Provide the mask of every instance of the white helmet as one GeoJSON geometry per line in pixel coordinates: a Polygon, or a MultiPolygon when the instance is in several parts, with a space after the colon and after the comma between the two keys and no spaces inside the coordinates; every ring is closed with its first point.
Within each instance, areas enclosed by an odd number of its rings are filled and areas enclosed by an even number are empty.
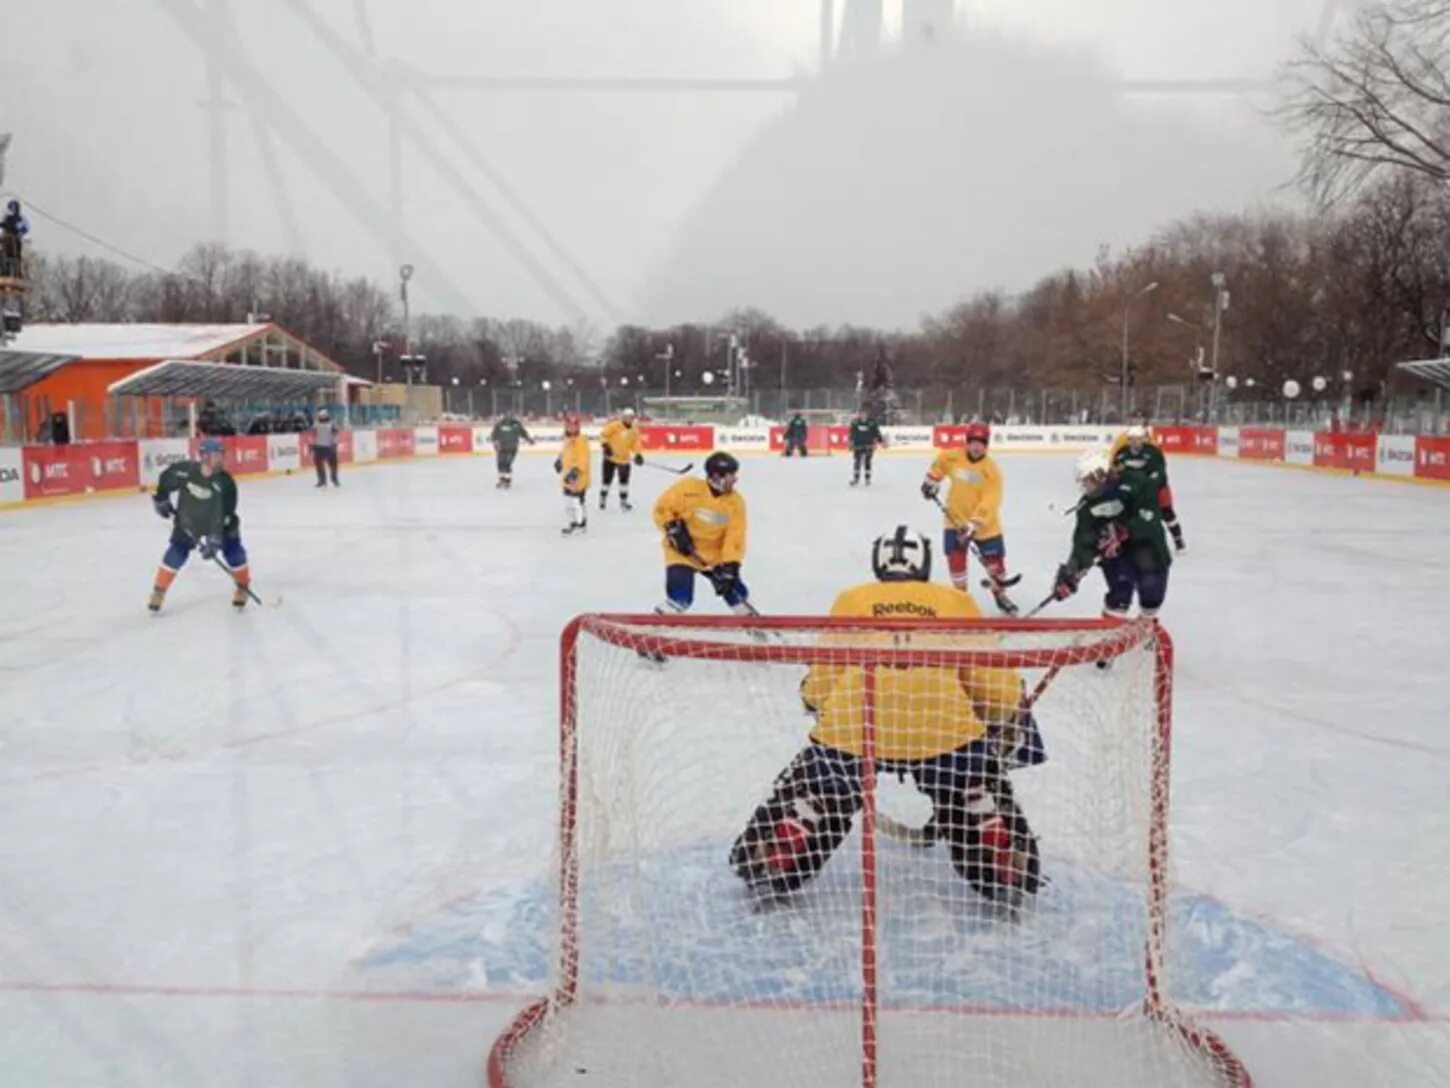
{"type": "Polygon", "coordinates": [[[872,567],[876,578],[881,581],[929,581],[931,569],[931,544],[927,538],[904,525],[898,525],[892,532],[877,538],[872,548],[872,567]]]}
{"type": "Polygon", "coordinates": [[[635,410],[630,407],[624,407],[621,412],[621,418],[627,420],[633,419],[635,416],[635,410]]]}
{"type": "Polygon", "coordinates": [[[1110,473],[1111,465],[1107,452],[1096,448],[1082,454],[1076,464],[1076,479],[1080,487],[1085,491],[1097,486],[1110,473]]]}
{"type": "Polygon", "coordinates": [[[1141,424],[1133,424],[1126,429],[1125,434],[1126,440],[1130,442],[1139,442],[1146,441],[1149,436],[1148,428],[1141,424]]]}

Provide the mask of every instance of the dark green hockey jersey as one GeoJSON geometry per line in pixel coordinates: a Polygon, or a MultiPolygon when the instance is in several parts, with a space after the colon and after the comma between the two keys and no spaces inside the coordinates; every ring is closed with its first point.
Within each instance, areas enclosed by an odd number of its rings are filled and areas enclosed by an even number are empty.
{"type": "Polygon", "coordinates": [[[1159,509],[1157,495],[1160,483],[1146,475],[1114,473],[1095,491],[1085,496],[1079,504],[1068,566],[1079,573],[1090,569],[1106,542],[1116,537],[1126,537],[1118,543],[1119,553],[1128,555],[1140,572],[1165,570],[1171,565],[1172,559],[1159,509]]]}
{"type": "Polygon", "coordinates": [[[1116,454],[1113,461],[1113,470],[1123,477],[1140,476],[1152,481],[1160,487],[1167,482],[1166,460],[1161,450],[1151,443],[1145,442],[1136,453],[1129,445],[1124,445],[1116,454]]]}
{"type": "Polygon", "coordinates": [[[238,498],[236,483],[227,471],[219,469],[207,476],[198,462],[188,460],[174,463],[163,470],[157,486],[157,495],[175,493],[173,503],[177,511],[174,524],[177,530],[195,540],[208,536],[231,537],[239,535],[239,518],[236,513],[238,498]]]}
{"type": "Polygon", "coordinates": [[[522,440],[533,441],[522,423],[514,417],[506,417],[497,421],[490,435],[490,441],[505,451],[517,451],[522,440]]]}
{"type": "Polygon", "coordinates": [[[851,422],[849,428],[849,440],[852,450],[868,450],[884,441],[879,425],[873,420],[864,420],[856,419],[851,422]]]}

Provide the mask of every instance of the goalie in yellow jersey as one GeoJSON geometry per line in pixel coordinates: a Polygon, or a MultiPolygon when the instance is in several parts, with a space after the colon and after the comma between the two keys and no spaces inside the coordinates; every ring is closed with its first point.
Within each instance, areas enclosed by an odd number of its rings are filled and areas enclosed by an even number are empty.
{"type": "MultiPolygon", "coordinates": [[[[1015,670],[989,667],[907,666],[875,669],[874,754],[878,771],[909,775],[933,804],[929,840],[946,841],[955,870],[980,894],[994,903],[1016,907],[1035,894],[1041,883],[1038,843],[1013,796],[1008,771],[1045,759],[1040,733],[1023,702],[1021,680],[1015,670]]],[[[806,746],[776,778],[771,796],[758,808],[732,848],[729,863],[755,894],[782,895],[793,892],[818,872],[847,835],[862,804],[861,769],[865,666],[819,664],[811,666],[801,686],[801,699],[815,723],[806,746]]],[[[981,618],[979,609],[969,595],[930,581],[931,543],[924,537],[901,525],[873,545],[873,567],[877,581],[846,589],[835,600],[830,615],[932,620],[981,618]]],[[[961,638],[933,630],[910,636],[912,647],[948,647],[961,638]]],[[[855,646],[871,636],[856,634],[850,638],[855,646]]]]}

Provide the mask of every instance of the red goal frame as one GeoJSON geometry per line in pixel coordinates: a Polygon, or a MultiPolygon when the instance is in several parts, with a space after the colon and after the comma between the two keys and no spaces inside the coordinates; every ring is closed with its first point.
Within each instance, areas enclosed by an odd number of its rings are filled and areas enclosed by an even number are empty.
{"type": "Polygon", "coordinates": [[[806,665],[833,664],[865,668],[861,815],[862,917],[861,1088],[877,1088],[876,871],[875,761],[872,714],[876,668],[908,666],[1034,668],[1051,670],[1032,696],[1033,701],[1062,667],[1105,661],[1151,643],[1154,660],[1154,750],[1149,829],[1148,938],[1144,952],[1145,982],[1144,1016],[1211,1060],[1223,1088],[1252,1088],[1252,1078],[1242,1061],[1216,1033],[1194,1023],[1161,990],[1159,968],[1166,935],[1168,903],[1168,827],[1174,650],[1168,631],[1155,620],[1077,619],[986,619],[967,621],[788,616],[755,617],[593,613],[576,616],[561,633],[559,667],[560,719],[560,977],[555,991],[528,1004],[496,1039],[486,1061],[489,1088],[511,1088],[507,1065],[511,1055],[548,1012],[573,1005],[578,994],[579,938],[577,823],[577,646],[584,633],[623,650],[675,658],[806,665]],[[1030,648],[913,649],[883,646],[870,649],[879,659],[863,666],[861,648],[824,645],[715,641],[700,636],[711,631],[824,630],[958,634],[1057,633],[1100,636],[1079,645],[1030,648]],[[679,634],[662,635],[660,628],[675,629],[679,634]]]}

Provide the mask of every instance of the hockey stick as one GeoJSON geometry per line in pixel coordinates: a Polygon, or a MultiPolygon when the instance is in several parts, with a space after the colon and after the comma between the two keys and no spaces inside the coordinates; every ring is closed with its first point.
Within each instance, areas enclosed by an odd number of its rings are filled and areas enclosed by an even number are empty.
{"type": "Polygon", "coordinates": [[[270,602],[265,601],[254,592],[249,585],[244,584],[237,580],[233,569],[227,566],[220,557],[214,553],[211,558],[222,571],[232,580],[234,587],[242,590],[253,601],[259,606],[280,607],[283,598],[279,595],[270,602]]]}
{"type": "Polygon", "coordinates": [[[676,468],[645,460],[640,463],[639,467],[650,468],[660,471],[676,475],[683,475],[691,471],[694,467],[693,462],[688,463],[680,468],[676,468]]]}

